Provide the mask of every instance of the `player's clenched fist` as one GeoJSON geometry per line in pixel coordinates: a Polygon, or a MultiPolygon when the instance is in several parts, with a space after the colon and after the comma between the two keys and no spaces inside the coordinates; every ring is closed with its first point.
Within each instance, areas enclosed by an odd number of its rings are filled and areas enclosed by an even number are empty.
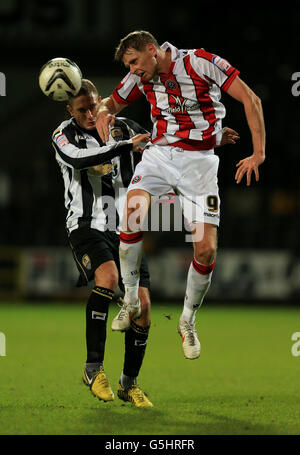
{"type": "Polygon", "coordinates": [[[139,144],[143,143],[147,143],[148,142],[150,138],[150,134],[139,134],[133,137],[132,136],[133,147],[133,151],[135,152],[142,151],[143,149],[143,147],[139,144]]]}

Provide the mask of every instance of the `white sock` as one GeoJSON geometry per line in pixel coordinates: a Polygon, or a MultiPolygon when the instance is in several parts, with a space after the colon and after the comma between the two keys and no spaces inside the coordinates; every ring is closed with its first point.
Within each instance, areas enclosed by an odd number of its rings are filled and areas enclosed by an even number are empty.
{"type": "Polygon", "coordinates": [[[139,281],[136,285],[132,286],[125,285],[125,292],[124,299],[123,299],[125,303],[129,303],[132,306],[139,306],[138,293],[139,285],[139,281]]]}
{"type": "Polygon", "coordinates": [[[119,248],[120,264],[122,278],[125,290],[124,302],[135,305],[138,301],[138,293],[140,273],[139,272],[142,255],[143,242],[142,239],[142,233],[125,233],[121,232],[120,237],[120,244],[119,248]]]}
{"type": "Polygon", "coordinates": [[[206,294],[210,286],[214,267],[214,263],[209,266],[205,266],[198,263],[194,258],[190,266],[187,279],[187,284],[184,305],[183,311],[180,317],[191,323],[194,323],[197,310],[201,305],[206,294]]]}

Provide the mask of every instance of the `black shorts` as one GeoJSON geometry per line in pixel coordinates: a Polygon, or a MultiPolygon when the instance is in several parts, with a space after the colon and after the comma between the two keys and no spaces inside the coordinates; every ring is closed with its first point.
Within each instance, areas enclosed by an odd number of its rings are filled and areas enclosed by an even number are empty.
{"type": "MultiPolygon", "coordinates": [[[[80,273],[80,277],[77,284],[78,287],[87,285],[89,281],[93,280],[96,269],[103,263],[112,260],[115,262],[119,273],[119,286],[122,291],[124,291],[120,270],[119,251],[119,236],[115,232],[109,231],[102,232],[98,230],[88,227],[84,227],[72,231],[69,236],[69,241],[77,267],[80,273]]],[[[150,289],[150,277],[147,262],[144,254],[143,253],[140,270],[140,278],[139,285],[150,289]]]]}

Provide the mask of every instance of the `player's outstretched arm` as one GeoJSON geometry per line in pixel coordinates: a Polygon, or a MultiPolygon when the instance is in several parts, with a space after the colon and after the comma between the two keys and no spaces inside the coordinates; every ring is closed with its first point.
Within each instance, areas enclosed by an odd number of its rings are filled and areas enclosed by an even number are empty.
{"type": "Polygon", "coordinates": [[[115,115],[121,111],[125,106],[119,103],[114,99],[112,95],[102,100],[99,106],[98,111],[96,126],[98,132],[103,142],[107,142],[109,138],[109,126],[114,124],[115,119],[115,115]]]}
{"type": "Polygon", "coordinates": [[[237,169],[235,177],[236,183],[240,183],[244,175],[246,175],[247,185],[248,187],[251,183],[251,178],[253,171],[257,182],[259,179],[259,173],[258,169],[259,165],[263,163],[265,159],[265,129],[263,111],[261,101],[259,97],[237,76],[228,89],[227,93],[237,100],[243,103],[246,117],[252,136],[253,150],[253,154],[237,163],[237,169]]]}

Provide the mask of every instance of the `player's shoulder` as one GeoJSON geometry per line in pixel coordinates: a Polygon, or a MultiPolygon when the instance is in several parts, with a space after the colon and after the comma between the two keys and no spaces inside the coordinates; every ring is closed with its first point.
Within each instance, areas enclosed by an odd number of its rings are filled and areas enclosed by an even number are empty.
{"type": "Polygon", "coordinates": [[[212,58],[214,54],[211,53],[206,51],[204,48],[195,48],[191,49],[178,49],[177,52],[177,58],[183,58],[188,55],[195,55],[201,57],[208,58],[212,58]]]}
{"type": "Polygon", "coordinates": [[[123,78],[120,82],[118,86],[118,87],[121,86],[125,85],[127,82],[131,84],[138,84],[141,82],[141,78],[135,74],[128,72],[123,78]]]}
{"type": "Polygon", "coordinates": [[[207,69],[209,68],[213,68],[213,71],[221,72],[229,76],[230,76],[235,69],[226,59],[216,54],[209,52],[202,48],[195,50],[194,55],[197,60],[196,64],[201,66],[207,69]]]}
{"type": "Polygon", "coordinates": [[[213,63],[214,61],[215,54],[212,53],[207,51],[203,48],[199,48],[197,49],[193,49],[191,52],[192,55],[196,57],[201,58],[208,61],[213,63]]]}
{"type": "Polygon", "coordinates": [[[70,118],[70,119],[62,121],[58,127],[54,130],[52,134],[52,138],[53,138],[58,134],[63,133],[61,132],[66,132],[66,130],[75,130],[75,126],[72,120],[72,118],[70,118]]]}
{"type": "Polygon", "coordinates": [[[71,144],[78,148],[86,148],[86,142],[88,135],[80,129],[73,117],[69,119],[62,122],[59,126],[52,134],[52,141],[61,147],[63,145],[65,146],[71,144]]]}

